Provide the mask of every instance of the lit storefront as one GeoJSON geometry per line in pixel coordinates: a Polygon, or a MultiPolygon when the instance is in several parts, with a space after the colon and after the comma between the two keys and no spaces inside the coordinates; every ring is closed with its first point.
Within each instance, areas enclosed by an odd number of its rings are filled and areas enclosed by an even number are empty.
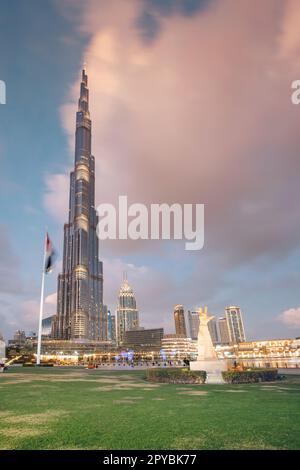
{"type": "Polygon", "coordinates": [[[300,367],[300,338],[295,339],[281,339],[244,342],[235,345],[227,346],[217,346],[216,350],[219,358],[231,359],[240,363],[245,367],[266,367],[289,368],[295,368],[300,367]]]}

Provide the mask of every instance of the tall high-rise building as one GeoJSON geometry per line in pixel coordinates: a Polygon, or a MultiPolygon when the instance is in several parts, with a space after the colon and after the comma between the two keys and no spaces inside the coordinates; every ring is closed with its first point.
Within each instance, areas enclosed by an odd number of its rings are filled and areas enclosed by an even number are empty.
{"type": "Polygon", "coordinates": [[[189,330],[189,334],[192,340],[197,340],[198,336],[199,324],[199,313],[194,311],[188,311],[188,320],[189,330]]]}
{"type": "MultiPolygon", "coordinates": [[[[191,339],[196,340],[198,339],[199,323],[200,322],[199,317],[199,312],[197,311],[188,311],[188,318],[189,330],[191,339]]],[[[208,323],[208,327],[211,337],[212,341],[214,345],[218,343],[218,338],[217,323],[215,318],[212,318],[208,323]]],[[[207,306],[203,307],[206,311],[208,310],[207,306]]]]}
{"type": "Polygon", "coordinates": [[[54,315],[43,318],[42,323],[42,337],[45,338],[49,338],[51,337],[52,329],[52,323],[54,319],[53,316],[54,315]]]}
{"type": "Polygon", "coordinates": [[[218,323],[219,337],[219,342],[223,345],[229,345],[230,343],[230,337],[227,322],[225,317],[221,317],[223,318],[219,318],[217,322],[218,323]]]}
{"type": "Polygon", "coordinates": [[[121,286],[119,293],[118,300],[118,304],[116,314],[116,335],[118,344],[122,344],[124,337],[124,332],[132,330],[139,327],[139,313],[136,305],[136,301],[135,296],[133,290],[129,284],[127,278],[125,277],[121,286]]]}
{"type": "Polygon", "coordinates": [[[187,336],[185,320],[184,312],[184,308],[183,305],[176,305],[174,308],[174,315],[175,327],[176,335],[182,335],[186,337],[187,336]]]}
{"type": "Polygon", "coordinates": [[[69,215],[68,222],[64,226],[64,236],[63,267],[62,272],[58,277],[58,289],[57,312],[53,322],[52,336],[58,339],[77,340],[106,340],[106,329],[104,325],[103,310],[103,280],[102,263],[98,257],[98,242],[96,231],[98,220],[95,209],[95,162],[91,152],[91,122],[89,110],[89,91],[87,87],[88,78],[84,69],[80,87],[80,94],[76,116],[75,151],[75,162],[74,169],[70,175],[69,215]]]}
{"type": "Polygon", "coordinates": [[[217,323],[215,318],[212,318],[208,323],[208,327],[213,345],[216,345],[218,342],[218,338],[217,323]]]}
{"type": "Polygon", "coordinates": [[[115,340],[116,342],[116,319],[114,313],[113,315],[109,309],[107,311],[107,339],[114,342],[115,340]]]}
{"type": "Polygon", "coordinates": [[[241,310],[240,307],[234,306],[230,306],[225,308],[225,315],[229,332],[230,342],[233,343],[238,343],[246,341],[245,331],[244,328],[241,310]]]}
{"type": "Polygon", "coordinates": [[[102,327],[103,331],[99,338],[102,340],[108,340],[108,309],[107,305],[103,305],[103,307],[102,312],[103,310],[102,317],[102,327]]]}

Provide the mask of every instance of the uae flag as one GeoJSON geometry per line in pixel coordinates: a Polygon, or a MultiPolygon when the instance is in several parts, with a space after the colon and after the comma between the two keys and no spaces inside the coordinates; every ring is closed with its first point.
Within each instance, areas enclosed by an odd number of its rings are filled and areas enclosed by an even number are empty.
{"type": "Polygon", "coordinates": [[[49,237],[48,232],[46,235],[46,244],[45,263],[45,273],[47,274],[51,272],[53,268],[55,257],[55,250],[54,250],[52,242],[49,237]]]}

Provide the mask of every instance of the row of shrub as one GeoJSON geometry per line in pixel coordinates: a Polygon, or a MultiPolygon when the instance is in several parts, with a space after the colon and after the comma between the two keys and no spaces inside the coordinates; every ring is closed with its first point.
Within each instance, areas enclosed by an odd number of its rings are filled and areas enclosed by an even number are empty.
{"type": "MultiPolygon", "coordinates": [[[[154,368],[146,370],[146,378],[153,382],[157,382],[179,384],[201,384],[205,383],[207,375],[206,371],[192,371],[187,368],[154,368]]],[[[279,379],[278,373],[277,369],[262,369],[240,370],[242,371],[234,370],[226,371],[222,372],[223,379],[226,383],[235,384],[266,382],[274,381],[279,379]]]]}
{"type": "Polygon", "coordinates": [[[192,371],[187,368],[162,368],[158,369],[154,368],[152,369],[146,369],[146,378],[151,381],[156,382],[170,383],[177,384],[201,384],[205,383],[206,377],[206,371],[192,371]]]}
{"type": "MultiPolygon", "coordinates": [[[[23,367],[35,367],[38,365],[35,363],[29,362],[25,362],[24,364],[23,362],[23,367]]],[[[39,364],[38,368],[39,367],[53,367],[54,365],[53,363],[47,362],[48,363],[43,363],[39,364]]]]}
{"type": "Polygon", "coordinates": [[[278,370],[269,368],[270,369],[256,369],[237,371],[234,370],[222,372],[223,379],[227,383],[236,384],[247,383],[268,382],[278,380],[279,376],[278,375],[278,370]]]}

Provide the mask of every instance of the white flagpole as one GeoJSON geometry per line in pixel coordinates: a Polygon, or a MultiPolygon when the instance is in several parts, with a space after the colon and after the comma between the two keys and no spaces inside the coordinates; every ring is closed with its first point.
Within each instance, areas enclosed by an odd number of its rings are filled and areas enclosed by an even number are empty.
{"type": "Polygon", "coordinates": [[[39,318],[38,337],[37,352],[36,365],[40,365],[41,347],[42,326],[43,311],[44,301],[44,289],[45,271],[46,251],[46,242],[47,234],[45,235],[44,250],[43,262],[42,277],[41,289],[40,308],[39,318]]]}

